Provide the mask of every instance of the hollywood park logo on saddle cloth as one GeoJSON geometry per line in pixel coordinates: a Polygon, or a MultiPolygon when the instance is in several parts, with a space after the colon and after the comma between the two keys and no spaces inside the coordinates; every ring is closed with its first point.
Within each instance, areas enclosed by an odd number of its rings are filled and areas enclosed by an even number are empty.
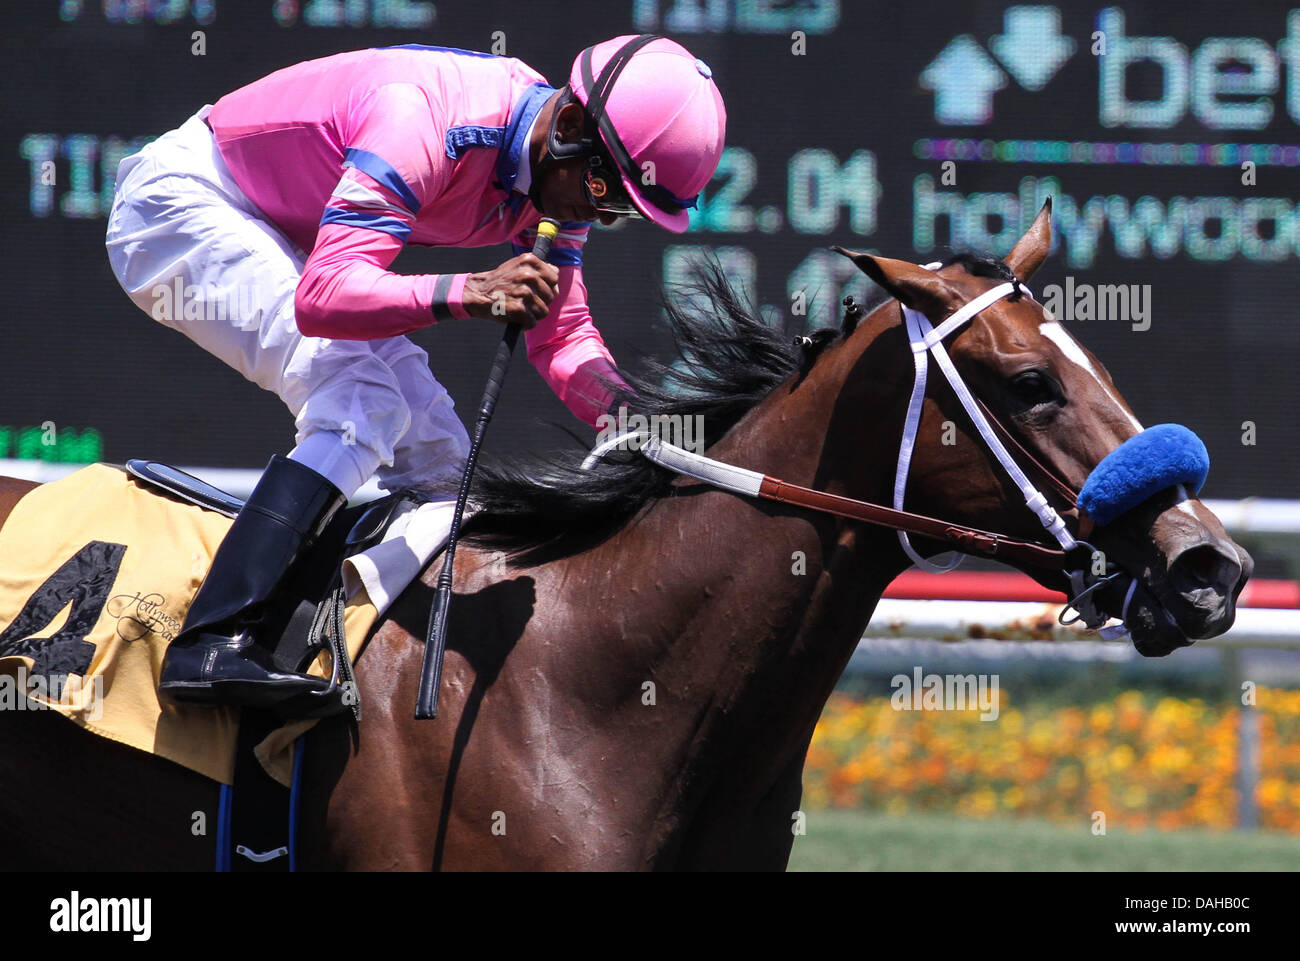
{"type": "MultiPolygon", "coordinates": [[[[166,647],[179,631],[192,600],[232,519],[221,514],[150,491],[118,468],[97,463],[25,494],[0,529],[0,710],[51,710],[94,733],[168,759],[223,783],[232,783],[239,714],[236,708],[178,707],[158,701],[157,683],[166,647]]],[[[288,786],[294,739],[315,721],[288,722],[258,745],[257,756],[270,775],[288,786]]],[[[344,621],[349,651],[354,661],[378,614],[363,587],[347,603],[344,621]]],[[[311,671],[327,677],[328,656],[322,654],[311,671]]]]}

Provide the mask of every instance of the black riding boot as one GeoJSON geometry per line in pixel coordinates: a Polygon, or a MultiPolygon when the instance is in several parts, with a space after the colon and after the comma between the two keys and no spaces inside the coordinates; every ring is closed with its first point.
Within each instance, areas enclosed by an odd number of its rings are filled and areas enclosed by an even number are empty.
{"type": "Polygon", "coordinates": [[[287,458],[274,456],[218,549],[208,573],[190,607],[182,631],[168,647],[162,667],[159,691],[162,698],[176,702],[210,704],[236,704],[269,708],[303,694],[321,691],[328,685],[325,679],[281,671],[273,662],[271,650],[260,643],[275,640],[256,636],[265,605],[345,499],[339,490],[314,470],[287,458]]]}

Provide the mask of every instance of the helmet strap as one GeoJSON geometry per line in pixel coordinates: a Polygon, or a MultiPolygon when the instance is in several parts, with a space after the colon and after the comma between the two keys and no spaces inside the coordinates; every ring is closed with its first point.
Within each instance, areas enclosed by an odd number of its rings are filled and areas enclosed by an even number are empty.
{"type": "MultiPolygon", "coordinates": [[[[624,44],[606,63],[598,77],[592,78],[592,47],[586,48],[578,58],[587,99],[585,106],[578,100],[569,84],[563,88],[552,112],[543,155],[537,166],[529,190],[529,198],[540,211],[540,183],[544,174],[555,162],[585,155],[589,157],[600,153],[598,144],[605,148],[617,168],[609,174],[616,175],[620,172],[635,181],[640,174],[634,161],[605,112],[604,107],[616,79],[638,50],[662,36],[654,34],[642,34],[624,44]],[[584,107],[585,123],[583,136],[573,143],[561,143],[557,130],[559,113],[571,102],[584,107]]],[[[648,201],[661,209],[672,212],[694,205],[694,201],[684,202],[659,184],[641,184],[641,193],[648,201]]]]}
{"type": "Polygon", "coordinates": [[[664,211],[676,212],[695,204],[695,199],[683,200],[657,183],[645,183],[635,162],[619,137],[617,131],[605,112],[604,107],[618,75],[638,50],[662,36],[653,34],[642,34],[626,43],[607,62],[598,78],[593,79],[591,66],[593,48],[589,47],[578,57],[583,83],[587,93],[586,113],[589,121],[597,130],[588,132],[592,140],[599,137],[622,174],[634,182],[641,180],[639,192],[650,203],[664,211]]]}
{"type": "Polygon", "coordinates": [[[532,175],[528,196],[534,207],[541,211],[540,194],[540,187],[543,176],[557,161],[570,159],[590,152],[594,143],[586,134],[574,143],[564,143],[558,138],[558,118],[562,109],[570,103],[579,103],[573,93],[570,87],[566,85],[561,90],[550,117],[547,135],[543,145],[543,152],[532,175]]]}

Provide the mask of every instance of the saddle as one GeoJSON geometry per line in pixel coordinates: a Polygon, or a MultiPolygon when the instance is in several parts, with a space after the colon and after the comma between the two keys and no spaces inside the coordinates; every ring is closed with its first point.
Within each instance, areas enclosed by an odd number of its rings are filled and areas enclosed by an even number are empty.
{"type": "MultiPolygon", "coordinates": [[[[275,638],[274,661],[283,671],[304,671],[323,651],[329,651],[332,663],[329,688],[320,694],[315,708],[296,717],[326,717],[349,709],[359,723],[361,706],[343,631],[343,611],[347,600],[342,582],[342,561],[379,543],[402,502],[414,493],[403,490],[364,504],[339,510],[291,577],[283,583],[264,611],[265,637],[275,638]]],[[[128,473],[151,488],[167,496],[233,517],[243,508],[243,500],[171,465],[133,458],[124,464],[128,473]]]]}
{"type": "MultiPolygon", "coordinates": [[[[331,681],[312,716],[318,717],[350,710],[355,724],[360,722],[361,706],[344,635],[343,616],[346,599],[341,576],[342,560],[379,543],[409,491],[402,491],[359,506],[340,510],[310,549],[297,574],[284,584],[266,609],[267,637],[278,637],[273,658],[282,669],[300,671],[327,649],[332,662],[331,681]]],[[[232,783],[221,787],[216,844],[216,870],[273,874],[296,869],[297,801],[304,742],[298,737],[290,787],[272,778],[256,758],[257,746],[286,721],[245,707],[242,713],[232,783]]],[[[173,466],[146,460],[131,460],[124,465],[129,474],[156,492],[233,518],[243,506],[243,500],[173,466]]]]}
{"type": "MultiPolygon", "coordinates": [[[[271,854],[287,846],[285,828],[293,819],[266,813],[287,803],[263,801],[254,786],[260,782],[286,799],[302,765],[302,734],[318,723],[314,716],[290,720],[228,705],[171,705],[158,699],[157,684],[165,651],[181,630],[191,602],[242,503],[235,497],[168,465],[135,460],[127,467],[95,463],[24,493],[0,527],[0,709],[49,710],[91,733],[171,761],[221,784],[218,842],[218,864],[267,864],[278,868],[290,859],[271,854]],[[274,828],[265,840],[239,822],[249,816],[274,828]],[[240,799],[232,804],[233,782],[240,783],[240,799]]],[[[355,737],[361,706],[351,668],[392,595],[409,583],[411,561],[425,562],[424,551],[436,549],[437,526],[423,526],[412,551],[408,539],[417,514],[440,518],[439,506],[414,490],[340,511],[259,612],[267,629],[258,633],[283,669],[308,672],[329,680],[315,715],[340,714],[355,737]],[[389,542],[395,547],[392,572],[379,552],[389,542]]]]}

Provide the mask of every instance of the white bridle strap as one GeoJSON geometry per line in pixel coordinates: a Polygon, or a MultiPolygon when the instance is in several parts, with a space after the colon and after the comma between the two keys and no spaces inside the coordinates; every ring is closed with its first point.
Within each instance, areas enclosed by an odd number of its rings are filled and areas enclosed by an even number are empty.
{"type": "MultiPolygon", "coordinates": [[[[1028,506],[1066,551],[1078,546],[1063,520],[1026,476],[988,422],[944,347],[943,340],[972,319],[982,310],[1014,292],[1017,285],[1007,282],[990,289],[957,310],[936,328],[924,314],[907,306],[902,307],[915,362],[915,376],[901,443],[894,489],[894,508],[903,511],[910,463],[918,432],[927,383],[929,354],[932,354],[987,446],[1020,489],[1028,506]]],[[[900,544],[915,564],[931,572],[942,573],[955,569],[964,555],[958,554],[949,566],[939,566],[921,557],[913,548],[906,532],[898,531],[900,544]]]]}
{"type": "MultiPolygon", "coordinates": [[[[898,510],[904,510],[907,480],[926,393],[929,361],[924,336],[918,334],[913,315],[925,318],[918,312],[903,306],[913,352],[915,369],[913,387],[909,402],[896,470],[893,498],[893,507],[898,510]]],[[[950,332],[970,320],[976,313],[1010,293],[1015,288],[1009,283],[991,289],[961,308],[942,323],[940,330],[950,332]]],[[[947,573],[957,568],[965,556],[955,551],[949,564],[941,565],[930,561],[915,551],[906,532],[898,530],[899,544],[915,565],[931,573],[947,573]]],[[[927,319],[926,327],[937,334],[929,324],[927,319]]]]}

